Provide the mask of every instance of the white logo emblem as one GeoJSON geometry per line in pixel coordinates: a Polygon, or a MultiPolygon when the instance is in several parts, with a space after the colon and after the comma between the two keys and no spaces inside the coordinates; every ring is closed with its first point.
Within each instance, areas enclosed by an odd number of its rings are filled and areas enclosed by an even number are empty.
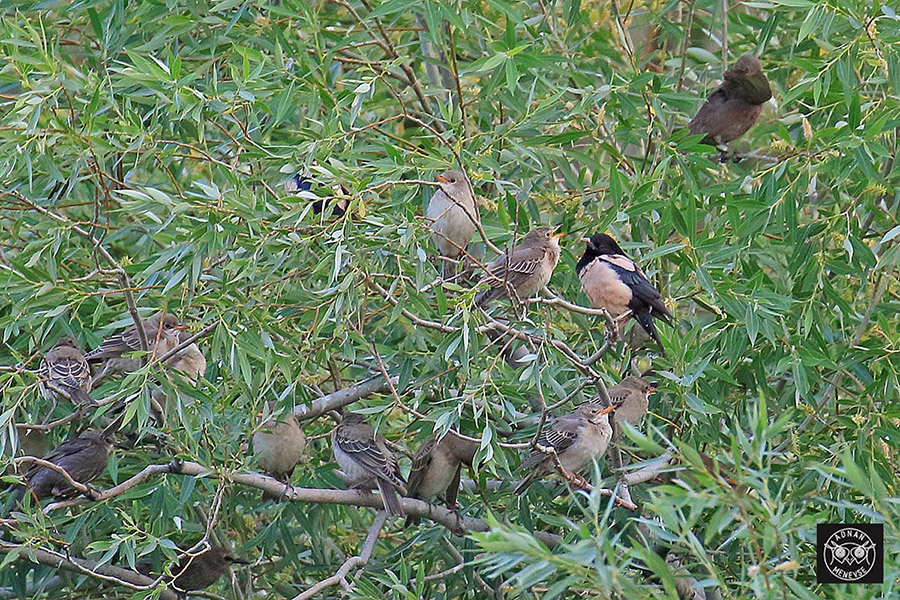
{"type": "Polygon", "coordinates": [[[874,566],[876,559],[876,548],[874,542],[869,535],[859,529],[849,526],[836,531],[828,537],[824,547],[824,562],[827,569],[837,578],[847,582],[856,581],[866,576],[874,566]]]}

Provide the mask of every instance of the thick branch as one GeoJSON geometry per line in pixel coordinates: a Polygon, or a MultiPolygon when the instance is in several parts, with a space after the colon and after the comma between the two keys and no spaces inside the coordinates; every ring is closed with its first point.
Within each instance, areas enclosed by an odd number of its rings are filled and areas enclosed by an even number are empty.
{"type": "MultiPolygon", "coordinates": [[[[389,383],[379,376],[331,393],[314,400],[311,404],[295,406],[293,410],[294,416],[299,420],[307,420],[315,418],[327,412],[341,408],[358,400],[373,394],[386,392],[390,390],[389,383]]],[[[395,376],[390,379],[395,383],[399,380],[395,376]]]]}

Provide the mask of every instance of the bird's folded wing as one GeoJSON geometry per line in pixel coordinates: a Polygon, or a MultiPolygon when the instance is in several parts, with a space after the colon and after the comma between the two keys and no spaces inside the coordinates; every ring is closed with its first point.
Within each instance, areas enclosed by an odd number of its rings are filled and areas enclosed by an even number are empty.
{"type": "Polygon", "coordinates": [[[490,274],[485,274],[483,281],[487,283],[493,288],[502,286],[505,280],[514,286],[519,282],[526,279],[537,271],[544,259],[545,250],[541,248],[523,248],[515,249],[508,261],[506,255],[501,256],[486,267],[490,274]]]}
{"type": "Polygon", "coordinates": [[[339,431],[335,436],[334,441],[342,451],[349,455],[359,464],[372,474],[392,482],[397,478],[392,463],[377,446],[374,439],[362,439],[348,436],[339,431]]]}
{"type": "Polygon", "coordinates": [[[47,379],[54,381],[73,388],[78,387],[90,376],[90,370],[86,361],[79,360],[72,358],[60,358],[49,363],[46,375],[47,379]]]}
{"type": "MultiPolygon", "coordinates": [[[[559,454],[568,448],[574,443],[578,436],[578,429],[580,424],[578,422],[565,419],[560,419],[553,424],[542,431],[538,441],[537,445],[544,448],[552,448],[559,454]]],[[[523,460],[519,468],[522,470],[529,469],[547,458],[548,454],[536,448],[530,455],[523,460]]]]}
{"type": "Polygon", "coordinates": [[[628,258],[620,255],[604,255],[598,258],[605,262],[613,268],[622,282],[630,288],[634,297],[654,309],[654,316],[658,316],[667,322],[672,315],[666,307],[658,290],[652,285],[638,266],[628,258]]]}
{"type": "MultiPolygon", "coordinates": [[[[131,327],[121,333],[105,338],[97,348],[85,354],[85,358],[89,360],[117,357],[125,353],[140,350],[140,342],[136,327],[131,327]]],[[[149,338],[148,342],[153,342],[149,338]]]]}
{"type": "Polygon", "coordinates": [[[432,452],[436,442],[435,438],[432,437],[424,443],[417,451],[413,459],[408,481],[408,489],[411,496],[415,495],[423,481],[428,468],[432,462],[433,457],[432,452]]]}

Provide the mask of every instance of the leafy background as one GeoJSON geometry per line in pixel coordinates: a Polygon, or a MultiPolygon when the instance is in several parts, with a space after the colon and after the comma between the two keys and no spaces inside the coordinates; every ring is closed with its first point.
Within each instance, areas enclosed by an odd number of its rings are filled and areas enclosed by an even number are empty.
{"type": "MultiPolygon", "coordinates": [[[[900,347],[898,281],[900,25],[893,6],[856,0],[720,2],[434,1],[124,1],[37,2],[13,0],[0,7],[0,311],[4,448],[13,444],[13,422],[42,423],[67,416],[40,398],[33,368],[57,337],[70,332],[88,348],[129,321],[118,277],[98,269],[95,253],[73,222],[94,234],[124,268],[145,316],[164,306],[197,330],[217,325],[201,345],[211,364],[197,387],[164,377],[165,388],[181,387],[177,416],[162,428],[149,417],[149,393],[162,375],[152,369],[103,385],[94,396],[128,400],[130,446],[116,452],[98,486],[104,489],[175,455],[226,471],[255,470],[246,445],[266,401],[287,409],[385,370],[397,376],[402,407],[391,394],[375,394],[355,404],[392,441],[412,452],[432,430],[455,427],[484,441],[477,488],[462,493],[462,512],[497,523],[490,533],[460,538],[427,521],[417,529],[389,522],[367,569],[320,598],[484,598],[483,581],[503,597],[886,598],[898,595],[897,410],[900,347]],[[535,429],[509,430],[543,401],[590,398],[584,374],[549,343],[538,344],[528,368],[513,371],[478,329],[485,317],[473,309],[471,283],[424,289],[439,274],[421,215],[433,188],[416,183],[454,165],[458,155],[479,195],[486,235],[499,246],[536,223],[560,224],[568,235],[550,288],[571,302],[587,305],[574,270],[583,234],[610,230],[670,300],[679,327],[661,331],[668,357],[649,355],[660,387],[643,430],[626,441],[633,465],[669,450],[675,457],[672,473],[632,489],[637,513],[546,483],[519,500],[510,490],[519,454],[498,443],[527,441],[535,429]],[[686,123],[730,63],[743,53],[760,54],[776,96],[736,149],[750,156],[722,166],[686,133],[686,123]],[[830,521],[884,522],[887,554],[884,586],[819,586],[813,574],[815,524],[830,521]],[[321,218],[281,187],[294,171],[313,166],[323,192],[340,183],[351,201],[349,219],[321,218]],[[565,543],[550,551],[527,533],[540,528],[565,535],[565,543]],[[412,322],[402,311],[459,328],[450,334],[412,322]],[[715,458],[729,479],[709,472],[697,451],[715,458]],[[669,550],[668,562],[643,545],[643,537],[669,550]],[[463,556],[465,567],[436,579],[425,576],[452,568],[463,556]]],[[[256,564],[211,589],[219,598],[291,597],[332,573],[361,545],[373,511],[354,507],[259,501],[258,490],[225,484],[215,533],[256,564]]],[[[152,479],[117,498],[5,526],[4,539],[128,566],[147,555],[157,562],[203,534],[218,481],[172,475],[152,479]]],[[[539,303],[512,324],[588,357],[605,341],[602,319],[539,303]]],[[[302,423],[312,443],[294,485],[336,487],[327,435],[334,422],[325,417],[302,423]]],[[[132,597],[153,595],[100,585],[96,578],[66,574],[39,597],[132,597]]],[[[0,570],[7,596],[42,587],[56,571],[13,557],[0,570]]],[[[593,366],[609,385],[629,371],[632,353],[621,343],[593,366]]],[[[101,418],[101,411],[51,430],[52,445],[101,418]]],[[[472,253],[493,257],[477,239],[472,253]]]]}

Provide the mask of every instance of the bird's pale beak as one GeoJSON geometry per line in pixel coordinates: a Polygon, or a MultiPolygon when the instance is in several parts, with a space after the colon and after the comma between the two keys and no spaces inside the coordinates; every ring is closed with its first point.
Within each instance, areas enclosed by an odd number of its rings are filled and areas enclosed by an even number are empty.
{"type": "MultiPolygon", "coordinates": [[[[565,236],[565,232],[557,232],[553,234],[550,236],[558,240],[565,236]]],[[[559,228],[554,228],[557,229],[559,228]]]]}
{"type": "Polygon", "coordinates": [[[614,412],[619,406],[615,404],[613,404],[609,406],[602,409],[599,414],[602,415],[608,414],[614,412]]]}
{"type": "Polygon", "coordinates": [[[174,329],[179,331],[183,331],[188,329],[188,325],[178,325],[180,326],[175,326],[174,329]]]}
{"type": "Polygon", "coordinates": [[[449,183],[449,180],[443,176],[441,175],[439,175],[435,177],[436,180],[441,183],[449,183]]]}

